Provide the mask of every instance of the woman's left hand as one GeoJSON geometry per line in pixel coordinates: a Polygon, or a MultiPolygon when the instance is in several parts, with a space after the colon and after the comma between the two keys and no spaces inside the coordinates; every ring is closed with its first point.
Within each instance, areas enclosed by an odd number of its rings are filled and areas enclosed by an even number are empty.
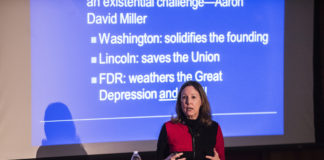
{"type": "Polygon", "coordinates": [[[214,156],[205,156],[205,158],[212,160],[220,160],[219,156],[215,148],[213,149],[214,153],[214,156]]]}

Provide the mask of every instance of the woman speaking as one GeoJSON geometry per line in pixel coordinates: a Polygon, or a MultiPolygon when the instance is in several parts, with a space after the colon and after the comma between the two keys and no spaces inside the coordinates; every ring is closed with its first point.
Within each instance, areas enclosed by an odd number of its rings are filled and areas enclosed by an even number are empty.
{"type": "Polygon", "coordinates": [[[157,160],[173,160],[177,159],[182,160],[225,160],[224,147],[224,142],[222,133],[219,124],[212,120],[210,106],[205,92],[199,83],[195,81],[189,81],[183,84],[178,94],[176,105],[176,110],[177,116],[164,124],[160,132],[157,147],[157,160]]]}

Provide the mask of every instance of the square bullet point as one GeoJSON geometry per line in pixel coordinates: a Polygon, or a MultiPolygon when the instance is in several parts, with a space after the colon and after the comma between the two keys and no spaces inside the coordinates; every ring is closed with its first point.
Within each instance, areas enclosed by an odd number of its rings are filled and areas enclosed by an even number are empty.
{"type": "Polygon", "coordinates": [[[91,79],[91,83],[94,84],[98,83],[97,82],[97,78],[96,77],[92,77],[91,79]]]}
{"type": "Polygon", "coordinates": [[[96,43],[97,42],[97,38],[95,37],[91,37],[91,43],[96,43]]]}
{"type": "Polygon", "coordinates": [[[91,57],[91,63],[97,63],[97,58],[95,57],[91,57]]]}

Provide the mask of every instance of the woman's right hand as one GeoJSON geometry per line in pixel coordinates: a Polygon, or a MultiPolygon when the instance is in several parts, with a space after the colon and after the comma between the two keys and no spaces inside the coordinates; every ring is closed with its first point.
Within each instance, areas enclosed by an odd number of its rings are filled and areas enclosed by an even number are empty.
{"type": "MultiPolygon", "coordinates": [[[[177,160],[175,159],[178,158],[182,155],[184,154],[182,153],[172,153],[164,160],[177,160]]],[[[180,158],[182,159],[176,159],[178,160],[186,160],[186,158],[180,158]]]]}

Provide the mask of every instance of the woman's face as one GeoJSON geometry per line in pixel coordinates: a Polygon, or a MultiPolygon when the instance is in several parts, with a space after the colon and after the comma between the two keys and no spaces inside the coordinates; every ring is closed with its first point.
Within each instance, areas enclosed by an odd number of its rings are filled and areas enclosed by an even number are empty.
{"type": "Polygon", "coordinates": [[[199,92],[192,86],[188,86],[184,88],[181,93],[181,104],[183,113],[187,116],[188,119],[190,119],[194,120],[198,118],[199,114],[199,110],[201,106],[201,98],[199,92]]]}

